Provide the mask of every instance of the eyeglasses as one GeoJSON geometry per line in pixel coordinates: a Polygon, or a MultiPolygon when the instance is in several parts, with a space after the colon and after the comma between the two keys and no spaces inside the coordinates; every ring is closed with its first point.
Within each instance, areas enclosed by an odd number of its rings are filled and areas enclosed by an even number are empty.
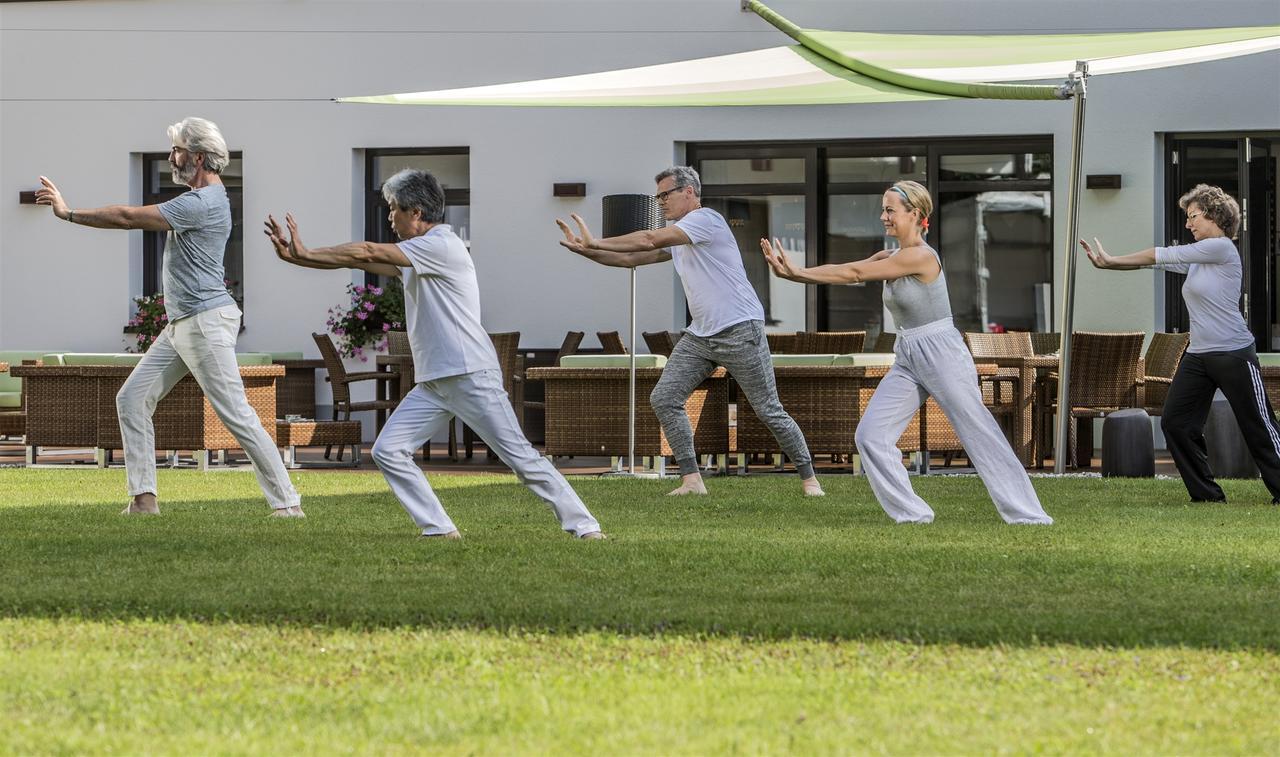
{"type": "Polygon", "coordinates": [[[658,193],[653,196],[653,197],[657,202],[662,203],[666,201],[668,196],[673,193],[684,189],[686,187],[678,186],[658,193]]]}
{"type": "Polygon", "coordinates": [[[1193,213],[1188,213],[1186,217],[1188,222],[1193,220],[1198,217],[1202,216],[1204,214],[1201,212],[1191,212],[1193,213]]]}

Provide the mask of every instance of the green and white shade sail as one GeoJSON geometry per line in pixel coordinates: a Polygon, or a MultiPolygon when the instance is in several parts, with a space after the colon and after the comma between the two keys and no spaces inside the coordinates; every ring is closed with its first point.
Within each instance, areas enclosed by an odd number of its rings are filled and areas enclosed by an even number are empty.
{"type": "Polygon", "coordinates": [[[929,35],[868,33],[801,29],[754,0],[751,9],[800,44],[657,65],[533,81],[422,92],[341,98],[340,102],[436,105],[541,106],[741,106],[847,104],[981,97],[997,99],[1059,99],[1070,96],[1058,85],[1075,69],[1076,61],[1087,59],[1091,76],[1177,66],[1280,49],[1280,26],[1246,27],[1127,33],[1028,35],[929,35]]]}

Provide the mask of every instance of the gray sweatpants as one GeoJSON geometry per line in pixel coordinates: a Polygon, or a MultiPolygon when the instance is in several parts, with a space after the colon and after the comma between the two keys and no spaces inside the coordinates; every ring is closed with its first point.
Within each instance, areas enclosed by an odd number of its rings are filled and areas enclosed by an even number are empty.
{"type": "Polygon", "coordinates": [[[896,362],[879,384],[857,428],[855,440],[871,487],[884,511],[896,522],[927,523],[934,521],[934,512],[912,489],[896,443],[927,397],[932,395],[949,420],[1005,522],[1012,524],[1053,524],[1053,519],[1044,512],[1027,474],[988,409],[983,404],[973,359],[949,317],[923,326],[899,331],[895,346],[896,362]]]}
{"type": "Polygon", "coordinates": [[[661,424],[678,463],[681,476],[698,471],[691,424],[685,410],[685,403],[693,391],[720,365],[727,370],[747,397],[761,421],[770,429],[782,449],[795,464],[802,479],[813,477],[812,459],[801,430],[786,412],[778,399],[771,357],[762,322],[753,320],[736,324],[708,337],[700,337],[687,332],[677,343],[650,397],[651,405],[661,424]]]}

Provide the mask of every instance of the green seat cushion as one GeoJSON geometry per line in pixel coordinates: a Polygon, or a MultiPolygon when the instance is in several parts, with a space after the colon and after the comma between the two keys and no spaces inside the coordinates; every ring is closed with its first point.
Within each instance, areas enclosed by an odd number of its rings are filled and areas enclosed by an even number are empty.
{"type": "Polygon", "coordinates": [[[11,391],[0,391],[0,408],[17,408],[21,407],[21,392],[11,391]]]}
{"type": "Polygon", "coordinates": [[[304,359],[303,352],[299,351],[296,352],[286,351],[284,352],[269,352],[265,354],[270,355],[272,361],[283,360],[300,360],[304,359]]]}
{"type": "Polygon", "coordinates": [[[775,354],[771,356],[774,367],[797,366],[811,367],[816,366],[831,366],[836,355],[832,354],[775,354]]]}
{"type": "Polygon", "coordinates": [[[248,366],[271,365],[273,358],[272,353],[259,352],[261,353],[236,353],[237,365],[244,366],[248,366]]]}
{"type": "MultiPolygon", "coordinates": [[[[24,360],[39,360],[50,351],[46,350],[33,351],[29,350],[0,350],[0,363],[6,363],[12,366],[21,365],[24,360]]],[[[0,392],[20,392],[22,387],[21,379],[12,376],[7,372],[0,372],[0,392]]]]}
{"type": "MultiPolygon", "coordinates": [[[[124,353],[64,353],[60,355],[61,365],[72,366],[129,366],[136,365],[142,358],[142,354],[124,353]]],[[[45,364],[59,364],[46,359],[45,364]]]]}
{"type": "MultiPolygon", "coordinates": [[[[630,355],[572,355],[561,358],[560,367],[571,368],[618,367],[629,367],[631,359],[630,355]]],[[[635,359],[637,368],[664,368],[668,359],[662,355],[636,354],[635,359]]]]}
{"type": "Polygon", "coordinates": [[[1280,366],[1280,353],[1258,353],[1257,357],[1261,366],[1280,366]]]}
{"type": "Polygon", "coordinates": [[[849,354],[836,355],[832,365],[861,367],[874,366],[887,366],[895,363],[895,353],[853,353],[849,354]]]}

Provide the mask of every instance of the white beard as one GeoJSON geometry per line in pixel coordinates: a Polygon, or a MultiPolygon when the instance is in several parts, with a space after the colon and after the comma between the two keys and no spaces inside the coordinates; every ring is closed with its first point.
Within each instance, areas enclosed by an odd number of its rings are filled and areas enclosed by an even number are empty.
{"type": "Polygon", "coordinates": [[[172,178],[173,182],[180,185],[189,185],[189,183],[195,176],[196,171],[194,165],[189,164],[185,167],[181,167],[171,164],[172,178]]]}

